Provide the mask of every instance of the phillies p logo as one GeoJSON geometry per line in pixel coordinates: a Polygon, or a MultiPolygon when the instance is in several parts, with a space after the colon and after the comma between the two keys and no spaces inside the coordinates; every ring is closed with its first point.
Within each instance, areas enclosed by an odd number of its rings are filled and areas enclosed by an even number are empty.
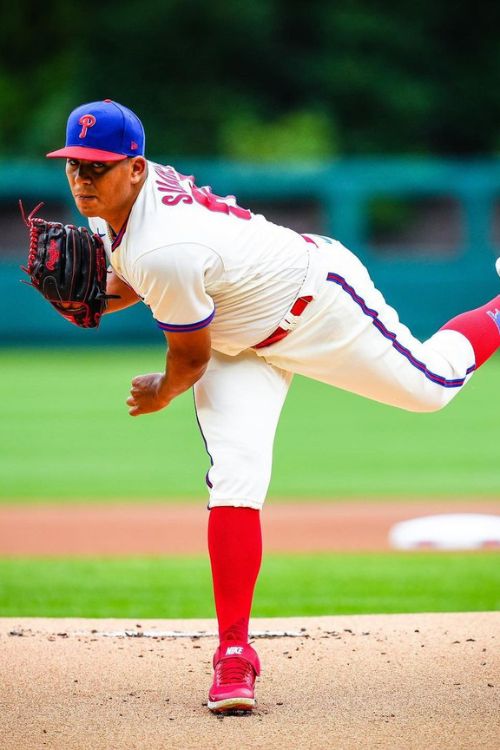
{"type": "Polygon", "coordinates": [[[86,137],[88,129],[94,126],[96,122],[96,118],[90,114],[85,114],[80,118],[78,122],[82,125],[82,129],[79,135],[79,138],[82,139],[86,137]]]}

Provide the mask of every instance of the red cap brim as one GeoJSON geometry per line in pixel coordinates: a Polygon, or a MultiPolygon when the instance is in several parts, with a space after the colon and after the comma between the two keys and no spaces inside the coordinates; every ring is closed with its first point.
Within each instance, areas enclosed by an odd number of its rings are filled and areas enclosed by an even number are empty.
{"type": "Polygon", "coordinates": [[[70,146],[45,154],[49,158],[71,158],[88,161],[119,161],[128,158],[127,155],[119,154],[112,152],[85,147],[77,146],[70,146]]]}

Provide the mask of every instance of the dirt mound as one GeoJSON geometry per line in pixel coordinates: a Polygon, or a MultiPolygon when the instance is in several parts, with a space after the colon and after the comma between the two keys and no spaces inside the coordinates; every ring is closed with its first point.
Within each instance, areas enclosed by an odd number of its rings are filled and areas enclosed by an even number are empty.
{"type": "Polygon", "coordinates": [[[2,750],[218,750],[222,747],[304,750],[409,749],[497,749],[499,734],[499,613],[467,613],[272,619],[252,621],[255,644],[263,663],[263,673],[258,682],[258,707],[252,716],[217,718],[206,709],[206,697],[211,678],[211,655],[216,645],[214,621],[146,621],[0,618],[0,733],[2,750]]]}

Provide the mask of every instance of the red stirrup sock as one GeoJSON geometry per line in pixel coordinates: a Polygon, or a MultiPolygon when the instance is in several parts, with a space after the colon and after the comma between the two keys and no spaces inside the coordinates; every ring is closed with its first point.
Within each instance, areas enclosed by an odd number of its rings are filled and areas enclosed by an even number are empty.
{"type": "Polygon", "coordinates": [[[229,507],[215,507],[210,511],[208,529],[208,542],[212,571],[215,602],[218,621],[220,641],[235,641],[248,643],[248,627],[254,589],[260,568],[262,556],[262,541],[259,511],[247,508],[229,507]]]}
{"type": "Polygon", "coordinates": [[[452,330],[460,332],[470,341],[475,354],[476,368],[478,368],[497,351],[500,346],[500,297],[499,295],[485,305],[471,311],[458,315],[443,326],[441,330],[452,330]]]}

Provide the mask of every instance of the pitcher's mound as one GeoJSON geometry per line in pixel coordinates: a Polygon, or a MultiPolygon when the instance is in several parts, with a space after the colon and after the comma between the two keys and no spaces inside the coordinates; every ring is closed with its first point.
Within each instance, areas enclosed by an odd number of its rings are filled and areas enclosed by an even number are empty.
{"type": "Polygon", "coordinates": [[[252,621],[252,629],[264,669],[257,685],[258,708],[252,715],[218,718],[206,709],[207,692],[211,681],[211,657],[216,645],[214,621],[146,621],[0,618],[0,732],[2,750],[217,750],[221,748],[277,750],[353,750],[379,748],[386,750],[498,749],[500,681],[499,647],[500,613],[467,613],[272,619],[252,621]]]}

